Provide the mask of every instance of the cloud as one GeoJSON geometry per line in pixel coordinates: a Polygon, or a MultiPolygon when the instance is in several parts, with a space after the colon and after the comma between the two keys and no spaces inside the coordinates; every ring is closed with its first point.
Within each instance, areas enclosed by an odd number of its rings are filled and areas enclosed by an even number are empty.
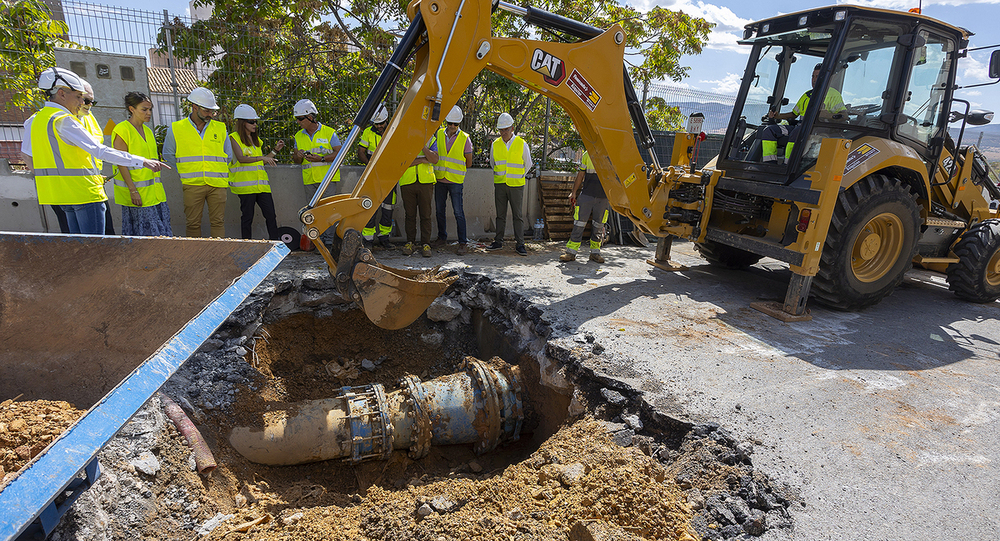
{"type": "Polygon", "coordinates": [[[627,0],[629,4],[641,11],[647,11],[656,6],[675,11],[682,11],[690,16],[702,18],[716,25],[712,30],[706,47],[710,49],[736,51],[745,54],[747,48],[736,45],[736,41],[742,37],[744,25],[749,24],[752,20],[737,16],[730,8],[701,1],[683,0],[627,0]]]}
{"type": "Polygon", "coordinates": [[[722,94],[734,94],[738,92],[741,82],[741,75],[733,73],[727,73],[722,79],[716,80],[701,80],[700,83],[707,84],[711,84],[715,85],[711,91],[722,94]]]}

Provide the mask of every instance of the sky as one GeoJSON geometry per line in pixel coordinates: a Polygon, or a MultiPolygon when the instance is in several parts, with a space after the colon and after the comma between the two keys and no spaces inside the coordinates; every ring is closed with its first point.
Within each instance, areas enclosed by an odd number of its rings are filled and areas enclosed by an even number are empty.
{"type": "MultiPolygon", "coordinates": [[[[701,55],[684,57],[681,62],[689,68],[689,76],[680,82],[668,80],[667,84],[713,93],[734,94],[738,89],[740,77],[745,67],[749,47],[736,44],[745,25],[751,22],[790,12],[845,2],[836,0],[822,1],[752,0],[720,0],[713,2],[694,0],[623,0],[628,4],[645,12],[655,6],[682,11],[690,15],[703,18],[716,25],[701,55]]],[[[920,6],[923,14],[966,29],[974,33],[970,41],[970,48],[1000,45],[1000,0],[885,0],[853,0],[850,4],[903,11],[920,6]]],[[[958,81],[959,86],[988,82],[987,73],[990,50],[970,52],[969,57],[961,60],[958,81]]],[[[957,90],[956,97],[970,101],[974,109],[986,109],[1000,113],[1000,84],[957,90]]],[[[90,0],[99,3],[159,11],[167,9],[172,13],[189,15],[188,1],[184,0],[90,0]]],[[[517,0],[506,0],[515,4],[526,4],[517,0]]]]}

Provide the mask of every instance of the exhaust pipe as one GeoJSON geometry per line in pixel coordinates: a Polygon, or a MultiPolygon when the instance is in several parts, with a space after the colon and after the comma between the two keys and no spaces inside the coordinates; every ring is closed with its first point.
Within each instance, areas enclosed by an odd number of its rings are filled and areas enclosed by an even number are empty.
{"type": "Polygon", "coordinates": [[[381,384],[342,388],[335,398],[300,402],[284,410],[264,412],[257,427],[235,427],[230,434],[230,442],[239,453],[252,462],[270,465],[291,465],[335,459],[357,464],[364,461],[388,459],[394,450],[407,450],[411,458],[418,459],[427,455],[432,445],[474,444],[477,455],[489,452],[501,444],[519,439],[524,420],[523,391],[518,367],[508,365],[495,356],[489,363],[468,356],[463,364],[464,372],[448,375],[422,383],[416,376],[405,376],[400,382],[401,389],[387,394],[381,384]]]}

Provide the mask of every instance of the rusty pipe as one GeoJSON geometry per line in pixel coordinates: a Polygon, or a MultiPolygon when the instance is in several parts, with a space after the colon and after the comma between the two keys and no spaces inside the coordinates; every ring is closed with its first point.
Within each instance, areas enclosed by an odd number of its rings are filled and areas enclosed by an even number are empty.
{"type": "Polygon", "coordinates": [[[425,457],[432,445],[473,444],[476,454],[488,452],[500,444],[518,439],[524,418],[523,395],[519,370],[496,357],[489,363],[467,356],[462,372],[422,382],[415,376],[404,377],[400,382],[400,389],[387,394],[381,384],[342,388],[334,398],[299,402],[286,409],[264,412],[255,427],[234,427],[229,439],[234,448],[250,461],[270,465],[290,465],[334,459],[342,459],[355,464],[366,460],[387,459],[394,450],[407,450],[413,459],[425,457]]]}
{"type": "Polygon", "coordinates": [[[199,474],[208,474],[218,466],[214,456],[203,437],[190,419],[179,405],[166,395],[162,393],[157,393],[164,406],[166,414],[180,433],[184,436],[194,453],[196,469],[199,474]]]}

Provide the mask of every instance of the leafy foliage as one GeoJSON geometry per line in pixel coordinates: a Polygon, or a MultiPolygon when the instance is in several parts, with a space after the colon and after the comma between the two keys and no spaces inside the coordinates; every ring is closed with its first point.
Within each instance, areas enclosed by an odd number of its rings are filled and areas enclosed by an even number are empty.
{"type": "MultiPolygon", "coordinates": [[[[273,133],[288,138],[299,129],[292,118],[292,106],[299,98],[311,98],[321,113],[320,120],[344,134],[392,52],[394,43],[408,25],[404,4],[396,0],[353,0],[349,5],[338,0],[235,0],[215,3],[213,18],[186,26],[176,19],[170,30],[174,54],[183,61],[214,67],[205,84],[216,92],[224,111],[232,111],[239,102],[253,105],[273,133]]],[[[542,0],[533,6],[602,28],[618,23],[625,29],[629,71],[637,87],[662,78],[683,79],[688,69],[679,63],[683,54],[699,54],[712,25],[706,21],[657,7],[644,14],[615,0],[597,1],[542,0]]],[[[489,71],[479,75],[459,103],[465,113],[463,128],[472,135],[479,165],[487,162],[497,114],[507,111],[515,117],[515,130],[526,138],[538,161],[544,136],[546,100],[540,95],[489,71]]],[[[577,150],[583,146],[567,114],[553,102],[548,125],[549,155],[564,155],[567,149],[577,150]]],[[[499,11],[494,15],[495,35],[548,40],[567,40],[564,36],[538,32],[519,18],[499,11]]],[[[684,123],[677,110],[666,106],[662,99],[649,102],[650,124],[655,129],[677,128],[684,123]]],[[[400,99],[406,87],[395,88],[387,99],[391,105],[400,99]]],[[[160,45],[165,49],[167,34],[160,34],[160,45]]]]}
{"type": "Polygon", "coordinates": [[[17,107],[32,108],[40,104],[40,96],[35,90],[38,78],[42,71],[56,65],[54,52],[56,47],[77,48],[87,48],[67,39],[68,29],[64,21],[52,19],[52,11],[40,0],[0,0],[0,75],[0,87],[9,93],[5,107],[9,109],[17,107]]]}

